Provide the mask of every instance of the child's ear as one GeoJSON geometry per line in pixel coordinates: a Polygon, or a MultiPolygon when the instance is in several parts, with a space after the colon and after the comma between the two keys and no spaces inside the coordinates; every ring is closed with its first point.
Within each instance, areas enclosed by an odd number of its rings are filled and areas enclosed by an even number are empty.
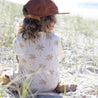
{"type": "Polygon", "coordinates": [[[25,6],[23,8],[23,13],[24,15],[28,15],[28,12],[25,6]]]}

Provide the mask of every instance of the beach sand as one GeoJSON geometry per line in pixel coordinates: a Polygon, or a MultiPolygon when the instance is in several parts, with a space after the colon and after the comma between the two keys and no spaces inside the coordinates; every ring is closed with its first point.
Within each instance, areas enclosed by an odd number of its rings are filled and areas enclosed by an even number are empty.
{"type": "MultiPolygon", "coordinates": [[[[90,41],[83,35],[82,34],[78,35],[77,36],[77,41],[76,41],[76,37],[71,39],[71,41],[66,38],[68,36],[65,34],[67,36],[63,36],[63,34],[59,33],[62,38],[63,38],[62,42],[64,53],[64,59],[61,61],[60,66],[61,74],[61,78],[65,79],[66,80],[66,84],[77,84],[78,86],[76,91],[74,92],[68,92],[64,95],[65,94],[59,94],[58,97],[54,94],[50,97],[50,95],[48,95],[53,93],[47,93],[49,94],[44,95],[44,97],[41,96],[37,98],[56,98],[62,97],[67,98],[98,98],[98,57],[97,52],[98,54],[97,45],[98,39],[94,39],[94,40],[90,38],[91,43],[93,40],[93,44],[88,42],[90,41]],[[78,43],[73,43],[76,42],[77,42],[78,43]],[[85,39],[85,44],[84,42],[85,39]],[[45,96],[47,95],[47,97],[45,96]]],[[[10,57],[8,61],[5,55],[5,61],[3,62],[7,61],[7,64],[9,60],[9,65],[5,64],[7,65],[0,64],[0,74],[5,71],[8,70],[9,70],[14,67],[14,68],[16,67],[11,64],[10,66],[10,64],[13,60],[10,59],[10,57]]],[[[12,96],[9,94],[5,95],[7,96],[12,96]]],[[[14,60],[13,64],[15,62],[14,60]]],[[[4,98],[6,98],[5,96],[4,98]]],[[[13,97],[9,97],[11,98],[13,97]]],[[[4,58],[3,59],[4,61],[4,58]]]]}
{"type": "MultiPolygon", "coordinates": [[[[60,63],[60,70],[61,78],[65,79],[66,84],[69,84],[74,83],[78,85],[77,90],[74,92],[67,92],[64,94],[59,94],[58,96],[52,93],[47,94],[47,96],[43,97],[41,96],[37,98],[57,98],[61,97],[68,98],[98,98],[98,27],[97,22],[98,20],[92,21],[88,20],[88,17],[86,20],[81,18],[82,17],[72,16],[71,14],[63,17],[61,16],[58,17],[58,20],[55,31],[61,38],[61,42],[63,47],[64,54],[64,58],[63,59],[60,63]],[[49,97],[49,94],[52,94],[51,97],[49,97]]],[[[6,71],[14,69],[16,69],[17,64],[18,65],[15,58],[15,54],[13,51],[12,44],[11,42],[15,35],[16,34],[12,32],[15,32],[16,28],[10,32],[11,33],[7,32],[11,29],[8,28],[14,28],[14,26],[17,27],[16,26],[14,23],[9,25],[6,21],[7,21],[5,17],[5,21],[2,17],[2,22],[0,22],[0,30],[1,28],[0,35],[1,33],[0,40],[0,76],[6,71]],[[7,37],[7,41],[6,42],[2,42],[6,39],[7,37]],[[1,40],[2,38],[3,40],[3,41],[1,40]],[[5,27],[4,29],[2,28],[5,27]]],[[[14,98],[13,95],[9,94],[5,92],[3,98],[14,98]]],[[[15,23],[17,23],[19,17],[15,17],[15,23]]],[[[10,20],[7,20],[12,22],[12,19],[7,18],[10,20]]],[[[86,11],[85,13],[86,17],[88,15],[86,11]]],[[[5,13],[4,16],[6,17],[5,13]]],[[[14,17],[13,13],[12,16],[14,17]]],[[[85,11],[85,9],[82,10],[85,11]]],[[[92,12],[94,11],[92,10],[91,10],[92,12]]],[[[95,13],[96,15],[96,10],[95,13]]],[[[1,90],[1,86],[0,88],[1,90]]]]}

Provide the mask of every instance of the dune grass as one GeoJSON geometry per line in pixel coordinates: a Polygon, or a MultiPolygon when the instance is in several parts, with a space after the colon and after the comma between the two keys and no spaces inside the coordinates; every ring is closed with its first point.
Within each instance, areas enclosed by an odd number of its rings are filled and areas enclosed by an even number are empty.
{"type": "MultiPolygon", "coordinates": [[[[57,18],[58,20],[55,31],[61,38],[61,40],[64,52],[64,58],[60,64],[65,68],[71,72],[74,73],[76,72],[77,74],[85,70],[88,66],[89,64],[89,67],[94,67],[94,68],[98,67],[98,52],[96,46],[97,46],[98,38],[98,20],[95,20],[85,19],[79,16],[63,15],[58,15],[57,18]]],[[[14,39],[17,32],[17,25],[19,22],[22,17],[23,19],[22,10],[22,5],[12,3],[4,0],[0,0],[0,38],[0,63],[12,65],[14,64],[15,66],[16,61],[15,56],[13,50],[13,39],[14,39]]],[[[96,70],[92,70],[92,72],[96,73],[96,70]]],[[[97,92],[98,94],[98,89],[94,86],[97,92]]],[[[23,95],[24,97],[25,95],[25,89],[23,95]]],[[[0,96],[3,96],[3,92],[2,95],[0,96]]],[[[1,70],[3,69],[0,69],[1,70]]]]}
{"type": "Polygon", "coordinates": [[[0,36],[0,45],[5,44],[5,46],[10,45],[8,44],[12,43],[12,41],[15,36],[16,26],[17,21],[18,23],[19,18],[22,18],[22,13],[21,9],[22,11],[22,6],[17,4],[17,5],[13,3],[7,2],[9,1],[1,0],[0,1],[0,7],[1,5],[0,13],[0,30],[1,28],[0,32],[2,36],[0,36]]]}

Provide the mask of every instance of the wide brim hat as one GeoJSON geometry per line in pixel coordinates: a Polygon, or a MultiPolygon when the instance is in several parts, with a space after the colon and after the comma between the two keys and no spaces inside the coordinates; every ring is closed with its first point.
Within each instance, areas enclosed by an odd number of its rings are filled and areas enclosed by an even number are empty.
{"type": "Polygon", "coordinates": [[[27,10],[28,14],[24,14],[24,15],[26,18],[30,18],[40,20],[41,17],[44,17],[57,14],[69,14],[69,12],[61,13],[58,11],[58,8],[56,4],[51,0],[29,0],[24,6],[27,10]]]}

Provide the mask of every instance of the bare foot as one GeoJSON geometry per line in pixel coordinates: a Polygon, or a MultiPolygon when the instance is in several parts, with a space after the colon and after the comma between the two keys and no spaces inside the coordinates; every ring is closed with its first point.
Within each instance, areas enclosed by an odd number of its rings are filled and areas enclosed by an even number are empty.
{"type": "Polygon", "coordinates": [[[7,85],[10,81],[10,80],[9,76],[5,74],[2,78],[3,85],[7,85]]]}
{"type": "MultiPolygon", "coordinates": [[[[16,87],[18,86],[14,83],[12,83],[8,86],[8,89],[10,89],[12,93],[17,93],[21,92],[20,93],[22,96],[23,88],[22,90],[22,85],[20,84],[18,85],[19,87],[16,87]],[[17,88],[19,89],[19,92],[18,92],[17,88]]],[[[11,81],[8,75],[5,74],[2,78],[2,83],[3,81],[2,85],[6,85],[10,82],[12,82],[11,81]]]]}
{"type": "Polygon", "coordinates": [[[66,87],[66,92],[71,91],[76,91],[77,85],[76,84],[73,84],[69,85],[65,85],[66,87]]]}
{"type": "Polygon", "coordinates": [[[61,86],[60,81],[55,90],[57,93],[64,93],[65,90],[66,92],[73,91],[71,92],[76,91],[77,85],[76,84],[66,85],[62,84],[61,86]]]}

